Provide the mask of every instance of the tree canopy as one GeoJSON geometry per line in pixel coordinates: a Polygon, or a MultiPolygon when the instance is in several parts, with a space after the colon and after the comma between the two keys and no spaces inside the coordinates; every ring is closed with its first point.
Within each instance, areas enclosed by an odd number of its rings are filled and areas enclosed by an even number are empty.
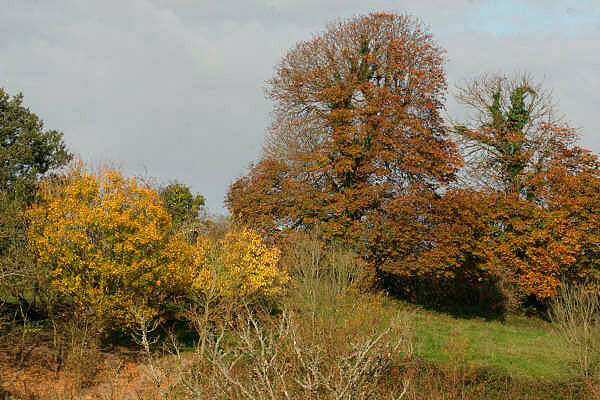
{"type": "Polygon", "coordinates": [[[198,194],[193,194],[187,185],[175,182],[167,185],[159,191],[160,197],[167,211],[176,225],[179,225],[185,222],[192,222],[197,220],[199,216],[200,208],[205,204],[205,200],[203,196],[198,194]]]}
{"type": "Polygon", "coordinates": [[[291,49],[276,68],[275,75],[267,84],[267,94],[275,102],[274,121],[265,145],[264,157],[243,177],[231,186],[226,202],[234,215],[264,231],[272,233],[279,230],[305,228],[318,224],[330,237],[349,237],[357,233],[364,218],[389,200],[417,185],[433,189],[452,180],[462,162],[454,144],[447,137],[440,114],[444,103],[446,88],[443,51],[418,20],[404,15],[372,14],[354,18],[331,25],[323,32],[291,49]]]}
{"type": "Polygon", "coordinates": [[[443,51],[418,20],[404,15],[372,14],[341,21],[292,48],[276,67],[274,77],[267,82],[267,96],[274,101],[273,123],[266,139],[262,158],[231,186],[225,201],[234,217],[274,239],[292,230],[307,230],[317,226],[323,240],[341,239],[353,245],[390,289],[401,287],[403,291],[425,290],[433,298],[462,291],[480,298],[485,293],[499,303],[510,297],[517,302],[528,296],[544,301],[555,294],[562,280],[586,279],[597,274],[596,260],[598,229],[595,194],[600,185],[598,157],[578,145],[576,132],[558,117],[550,94],[525,73],[514,77],[482,75],[459,88],[458,100],[471,111],[466,121],[447,126],[442,116],[446,92],[443,51]]]}
{"type": "Polygon", "coordinates": [[[23,94],[18,94],[11,97],[0,87],[0,190],[13,192],[25,197],[29,196],[33,193],[34,185],[41,175],[52,169],[65,165],[72,158],[62,140],[63,134],[55,130],[45,130],[42,120],[35,114],[23,105],[23,94]]]}
{"type": "Polygon", "coordinates": [[[454,130],[467,160],[468,179],[480,187],[499,191],[505,193],[513,192],[530,199],[533,198],[535,188],[529,187],[526,182],[531,176],[543,173],[552,162],[574,160],[586,152],[577,146],[577,133],[557,116],[556,106],[549,92],[527,74],[522,74],[511,77],[500,75],[484,75],[474,79],[460,88],[457,98],[471,113],[471,117],[468,121],[454,125],[454,130]]]}

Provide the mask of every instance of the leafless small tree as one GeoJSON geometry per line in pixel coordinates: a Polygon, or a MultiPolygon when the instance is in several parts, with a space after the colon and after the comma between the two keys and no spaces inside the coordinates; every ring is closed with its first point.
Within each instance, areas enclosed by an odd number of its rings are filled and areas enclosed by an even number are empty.
{"type": "Polygon", "coordinates": [[[160,320],[155,318],[142,307],[133,307],[130,311],[135,319],[136,324],[133,328],[131,334],[134,341],[141,347],[145,360],[145,370],[147,377],[158,393],[160,399],[164,400],[168,399],[170,395],[178,384],[176,380],[169,379],[170,373],[161,367],[151,348],[154,344],[158,342],[158,337],[152,338],[152,334],[160,327],[160,320]]]}
{"type": "Polygon", "coordinates": [[[560,294],[553,300],[549,311],[550,317],[558,332],[568,344],[574,346],[579,371],[586,378],[594,376],[600,363],[600,292],[597,288],[581,285],[572,285],[564,284],[561,288],[560,294]]]}
{"type": "MultiPolygon", "coordinates": [[[[193,399],[213,398],[271,400],[304,398],[334,400],[377,399],[377,386],[391,364],[399,355],[408,356],[412,354],[412,342],[408,333],[411,328],[408,320],[400,318],[393,320],[390,326],[365,337],[352,339],[343,349],[337,349],[320,339],[326,337],[325,333],[315,332],[310,333],[318,340],[310,340],[302,330],[293,312],[285,311],[273,326],[259,319],[250,311],[238,316],[233,336],[229,338],[225,329],[212,336],[209,344],[204,347],[205,354],[198,354],[195,367],[181,374],[183,387],[193,399]]],[[[404,384],[395,394],[394,399],[402,399],[406,394],[410,383],[406,380],[404,384]]]]}

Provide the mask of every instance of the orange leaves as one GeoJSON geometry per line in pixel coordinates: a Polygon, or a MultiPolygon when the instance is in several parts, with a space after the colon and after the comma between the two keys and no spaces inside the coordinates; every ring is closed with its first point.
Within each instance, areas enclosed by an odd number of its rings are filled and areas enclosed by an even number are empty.
{"type": "Polygon", "coordinates": [[[291,49],[276,68],[275,76],[268,82],[267,94],[274,102],[275,119],[265,147],[266,156],[230,187],[226,202],[233,216],[271,238],[318,225],[324,239],[343,239],[354,246],[384,277],[413,279],[452,291],[454,286],[468,286],[474,294],[499,281],[543,301],[555,293],[560,281],[598,274],[600,270],[600,192],[599,163],[593,155],[577,146],[575,131],[553,118],[551,103],[544,92],[525,75],[511,81],[503,77],[484,77],[474,81],[460,92],[460,100],[474,109],[475,119],[453,129],[461,143],[451,141],[441,115],[447,87],[443,69],[443,51],[417,19],[389,14],[371,14],[340,22],[291,49]],[[455,179],[460,168],[466,178],[460,187],[455,179]]]}
{"type": "MultiPolygon", "coordinates": [[[[474,288],[505,275],[513,277],[512,284],[523,294],[544,301],[556,294],[561,281],[595,277],[598,273],[599,229],[600,203],[596,197],[594,209],[587,208],[585,212],[566,212],[562,205],[584,203],[590,205],[590,198],[564,187],[553,187],[552,193],[561,191],[564,203],[547,203],[542,205],[511,195],[496,193],[480,193],[468,190],[450,191],[439,197],[419,193],[395,199],[380,212],[371,216],[367,233],[370,262],[384,272],[392,275],[424,279],[432,286],[443,284],[449,279],[458,279],[474,288]]],[[[599,193],[592,187],[600,185],[598,178],[593,184],[590,176],[581,177],[590,193],[599,193]]]]}
{"type": "Polygon", "coordinates": [[[451,180],[460,165],[460,155],[445,135],[440,118],[446,86],[443,70],[443,52],[417,20],[404,15],[372,14],[330,25],[326,31],[294,47],[284,56],[267,88],[268,95],[275,103],[275,120],[266,145],[266,157],[250,170],[249,174],[231,185],[227,198],[227,204],[235,217],[272,236],[291,229],[306,229],[318,223],[324,235],[357,241],[360,235],[361,225],[368,214],[384,205],[388,200],[414,183],[426,181],[432,186],[451,180]]]}
{"type": "Polygon", "coordinates": [[[486,226],[483,216],[486,212],[486,203],[478,193],[465,191],[451,192],[441,197],[421,191],[417,191],[408,195],[398,198],[391,202],[380,212],[371,216],[367,234],[370,252],[370,262],[387,273],[404,276],[421,276],[431,280],[452,278],[459,275],[473,282],[485,275],[479,268],[485,261],[485,242],[486,226]]]}
{"type": "MultiPolygon", "coordinates": [[[[523,293],[534,296],[540,300],[545,300],[556,294],[561,281],[593,278],[598,266],[593,260],[597,257],[597,252],[592,244],[600,233],[596,222],[599,209],[592,210],[584,215],[567,212],[566,207],[570,208],[569,204],[589,201],[584,196],[563,186],[539,188],[538,195],[544,192],[550,192],[554,194],[564,193],[557,204],[556,199],[546,198],[541,205],[513,196],[499,196],[494,205],[494,212],[490,220],[498,227],[490,232],[490,263],[504,265],[517,274],[519,284],[523,293]]],[[[596,177],[596,183],[590,182],[589,177],[580,183],[589,187],[600,184],[596,177]]]]}

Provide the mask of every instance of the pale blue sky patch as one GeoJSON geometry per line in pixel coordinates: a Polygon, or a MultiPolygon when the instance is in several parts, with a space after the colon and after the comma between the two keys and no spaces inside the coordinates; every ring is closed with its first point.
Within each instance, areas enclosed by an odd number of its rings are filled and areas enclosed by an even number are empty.
{"type": "Polygon", "coordinates": [[[499,34],[521,33],[558,32],[571,35],[583,34],[588,31],[596,28],[600,22],[600,3],[596,1],[550,1],[503,0],[501,1],[486,1],[481,3],[479,7],[479,16],[469,21],[465,27],[471,30],[499,34]]]}

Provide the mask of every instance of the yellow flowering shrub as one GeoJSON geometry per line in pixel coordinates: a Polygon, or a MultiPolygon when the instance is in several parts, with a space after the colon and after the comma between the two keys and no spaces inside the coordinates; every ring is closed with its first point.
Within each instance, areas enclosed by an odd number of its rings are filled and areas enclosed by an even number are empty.
{"type": "Polygon", "coordinates": [[[37,257],[38,267],[47,273],[50,279],[50,290],[63,301],[122,327],[133,323],[132,309],[141,310],[147,315],[162,316],[170,303],[188,301],[212,287],[217,287],[219,297],[244,296],[258,293],[271,296],[279,292],[287,279],[277,268],[279,253],[277,249],[265,246],[257,234],[245,229],[232,230],[223,240],[215,241],[201,236],[196,243],[188,243],[182,234],[172,234],[171,218],[162,204],[157,191],[143,185],[134,178],[126,178],[116,170],[108,169],[98,173],[90,173],[80,165],[71,169],[60,183],[46,181],[41,184],[36,204],[28,212],[30,223],[28,234],[29,244],[37,257]]]}
{"type": "Polygon", "coordinates": [[[183,240],[178,237],[167,237],[170,217],[162,206],[156,192],[140,185],[135,179],[124,178],[118,171],[108,169],[96,174],[90,173],[80,166],[71,170],[62,186],[57,187],[51,182],[42,183],[39,194],[39,201],[29,212],[30,221],[29,240],[41,267],[48,271],[51,281],[51,291],[85,309],[91,310],[99,317],[125,323],[129,323],[129,311],[134,307],[143,307],[157,314],[162,303],[177,295],[183,294],[194,278],[192,265],[183,265],[178,261],[190,252],[183,240]]]}
{"type": "Polygon", "coordinates": [[[194,286],[201,294],[209,290],[217,291],[219,297],[228,298],[233,296],[248,297],[258,294],[270,297],[274,297],[282,293],[283,288],[289,280],[288,275],[278,268],[280,252],[277,248],[267,246],[256,232],[245,228],[233,228],[225,234],[224,239],[216,240],[206,237],[198,238],[196,256],[202,258],[200,262],[203,266],[194,286]]]}

